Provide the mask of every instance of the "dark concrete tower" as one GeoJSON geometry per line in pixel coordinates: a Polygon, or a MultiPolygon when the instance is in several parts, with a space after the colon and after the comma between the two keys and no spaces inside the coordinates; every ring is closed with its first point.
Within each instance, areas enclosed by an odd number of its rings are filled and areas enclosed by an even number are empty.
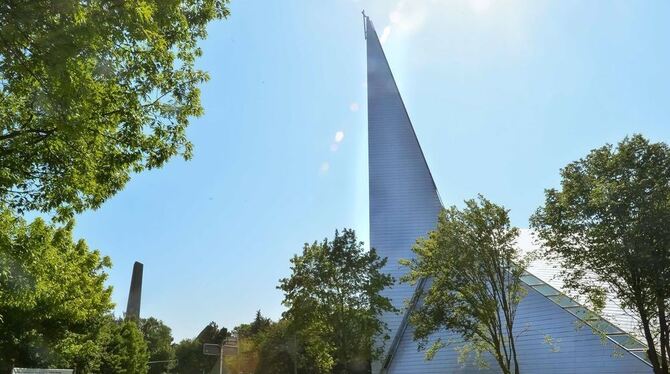
{"type": "Polygon", "coordinates": [[[133,269],[126,311],[125,315],[126,319],[133,319],[138,320],[140,316],[141,297],[142,289],[143,265],[142,263],[136,261],[134,264],[133,269]]]}

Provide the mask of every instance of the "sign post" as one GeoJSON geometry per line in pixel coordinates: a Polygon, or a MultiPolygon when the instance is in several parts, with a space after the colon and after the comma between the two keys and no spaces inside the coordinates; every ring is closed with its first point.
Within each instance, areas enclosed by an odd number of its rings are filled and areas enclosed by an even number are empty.
{"type": "Polygon", "coordinates": [[[219,356],[219,374],[223,374],[223,344],[216,344],[207,343],[203,344],[203,353],[204,355],[208,355],[219,356]]]}
{"type": "Polygon", "coordinates": [[[224,344],[221,344],[220,346],[219,363],[220,363],[219,368],[219,374],[223,374],[223,360],[224,362],[223,350],[224,344]]]}
{"type": "Polygon", "coordinates": [[[208,355],[219,356],[219,374],[223,374],[223,368],[224,354],[233,355],[239,354],[239,345],[237,337],[231,337],[226,339],[220,344],[215,344],[207,343],[203,344],[203,354],[208,355]]]}

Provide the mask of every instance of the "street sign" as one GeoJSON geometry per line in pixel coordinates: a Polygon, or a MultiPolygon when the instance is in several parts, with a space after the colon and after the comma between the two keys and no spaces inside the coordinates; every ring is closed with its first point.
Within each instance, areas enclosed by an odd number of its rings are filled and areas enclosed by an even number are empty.
{"type": "Polygon", "coordinates": [[[224,345],[223,350],[224,357],[225,356],[229,356],[236,355],[238,354],[238,350],[237,346],[232,346],[224,345]]]}
{"type": "Polygon", "coordinates": [[[229,337],[224,341],[223,348],[223,352],[224,356],[228,356],[237,355],[239,351],[238,350],[238,339],[235,337],[229,337]]]}
{"type": "Polygon", "coordinates": [[[203,353],[204,355],[208,355],[219,356],[220,354],[220,346],[217,344],[212,344],[207,343],[203,344],[203,353]]]}

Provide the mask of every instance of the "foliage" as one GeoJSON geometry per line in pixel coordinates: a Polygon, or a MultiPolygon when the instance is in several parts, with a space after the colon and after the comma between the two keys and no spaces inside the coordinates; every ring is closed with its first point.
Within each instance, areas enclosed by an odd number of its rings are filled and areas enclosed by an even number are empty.
{"type": "Polygon", "coordinates": [[[272,323],[271,319],[263,316],[260,310],[258,310],[253,321],[249,324],[242,324],[234,328],[235,335],[239,337],[246,338],[252,338],[268,328],[272,323]]]}
{"type": "Polygon", "coordinates": [[[273,323],[270,319],[262,316],[260,310],[258,310],[253,321],[248,324],[242,324],[233,328],[233,335],[237,337],[238,345],[238,354],[230,356],[225,359],[225,364],[229,373],[233,374],[242,373],[251,373],[256,372],[259,358],[259,343],[261,345],[263,334],[273,323]]]}
{"type": "Polygon", "coordinates": [[[181,374],[201,374],[204,370],[209,371],[215,363],[215,359],[212,359],[212,356],[207,356],[203,357],[202,349],[202,343],[195,339],[185,339],[178,343],[175,348],[175,353],[177,360],[175,371],[181,374]]]}
{"type": "Polygon", "coordinates": [[[239,354],[227,357],[225,361],[227,372],[231,374],[248,373],[279,374],[291,373],[308,374],[317,372],[317,368],[314,362],[305,355],[305,346],[298,341],[296,335],[290,328],[290,323],[284,319],[274,322],[270,319],[265,317],[258,311],[253,321],[248,324],[242,324],[234,328],[234,333],[238,338],[239,354]]]}
{"type": "Polygon", "coordinates": [[[203,329],[198,335],[195,339],[200,341],[204,344],[205,343],[218,344],[226,339],[229,335],[228,330],[224,327],[219,328],[217,324],[213,321],[206,325],[203,329]]]}
{"type": "Polygon", "coordinates": [[[224,354],[224,364],[227,370],[227,373],[233,374],[252,373],[256,372],[258,361],[258,352],[255,340],[248,338],[242,338],[238,336],[237,347],[237,354],[224,354]]]}
{"type": "MultiPolygon", "coordinates": [[[[293,372],[294,368],[295,348],[295,336],[288,331],[288,323],[283,320],[278,323],[273,322],[270,318],[264,317],[258,310],[255,317],[251,323],[240,325],[234,328],[234,334],[238,339],[238,354],[227,357],[225,362],[228,374],[247,373],[264,373],[264,374],[293,372]]],[[[309,373],[305,369],[301,368],[300,373],[309,373]]]]}
{"type": "MultiPolygon", "coordinates": [[[[519,254],[515,246],[518,229],[511,226],[507,210],[480,196],[478,200],[467,200],[463,211],[453,206],[440,213],[436,229],[425,238],[418,240],[413,249],[416,255],[415,259],[401,262],[410,268],[408,274],[401,279],[406,282],[414,283],[428,278],[429,286],[424,295],[423,303],[412,312],[410,321],[415,327],[414,338],[420,341],[420,346],[425,349],[433,333],[446,328],[459,333],[465,341],[466,347],[462,348],[462,352],[472,352],[479,358],[483,352],[489,352],[495,358],[503,373],[520,372],[515,344],[514,321],[518,304],[525,293],[520,280],[526,262],[519,254]]],[[[437,338],[427,352],[427,358],[432,358],[435,353],[449,343],[437,338]]]]}
{"type": "Polygon", "coordinates": [[[126,320],[108,324],[110,337],[105,348],[105,353],[102,359],[102,363],[100,372],[104,374],[144,374],[148,372],[148,364],[149,354],[146,342],[144,341],[142,333],[136,322],[131,320],[126,320]]]}
{"type": "Polygon", "coordinates": [[[381,296],[379,292],[393,283],[392,277],[380,271],[387,260],[379,258],[375,250],[365,251],[362,242],[357,241],[354,231],[346,228],[341,234],[336,231],[333,240],[324,239],[321,243],[305,244],[302,254],[291,259],[292,273],[290,277],[280,280],[279,288],[285,293],[283,304],[289,309],[284,313],[298,339],[305,347],[305,354],[309,360],[315,362],[319,372],[350,372],[361,366],[367,366],[371,358],[376,357],[380,352],[372,347],[374,336],[386,335],[386,326],[378,318],[379,314],[394,310],[389,299],[381,296]]]}
{"type": "Polygon", "coordinates": [[[111,308],[111,289],[104,285],[107,276],[103,270],[111,265],[109,258],[101,256],[98,251],[91,251],[83,240],[73,241],[72,235],[73,221],[61,226],[49,225],[39,218],[30,223],[14,215],[12,211],[0,207],[0,372],[7,372],[11,366],[49,366],[53,364],[76,365],[81,369],[94,368],[100,354],[100,346],[96,343],[105,315],[111,308]]]}
{"type": "Polygon", "coordinates": [[[670,350],[668,322],[670,291],[670,223],[670,149],[665,143],[651,143],[639,134],[621,141],[616,148],[610,145],[593,150],[584,158],[569,164],[561,170],[561,190],[547,189],[545,203],[532,218],[531,222],[546,250],[546,255],[560,262],[564,270],[562,274],[567,288],[586,296],[595,306],[602,306],[605,293],[612,293],[625,309],[632,311],[639,317],[648,347],[660,347],[660,355],[652,348],[648,354],[656,373],[667,373],[670,350]]]}
{"type": "Polygon", "coordinates": [[[289,322],[285,320],[280,320],[279,322],[270,324],[266,329],[261,331],[255,340],[257,345],[258,357],[256,372],[266,374],[278,374],[293,373],[295,368],[298,373],[312,373],[316,372],[316,366],[314,362],[310,362],[304,354],[304,346],[297,341],[296,335],[291,332],[289,322]]]}
{"type": "MultiPolygon", "coordinates": [[[[147,344],[149,355],[149,361],[171,361],[175,360],[175,350],[173,346],[173,338],[171,334],[171,329],[161,321],[153,317],[140,320],[140,329],[147,344]]],[[[149,365],[149,374],[158,374],[167,372],[175,366],[175,362],[167,362],[163,363],[157,363],[149,365]]]]}
{"type": "Polygon", "coordinates": [[[177,344],[175,348],[175,354],[177,361],[175,371],[181,374],[200,374],[204,371],[208,373],[217,362],[217,356],[207,356],[203,355],[203,344],[208,343],[215,344],[219,344],[229,336],[227,329],[223,327],[220,329],[216,323],[212,322],[201,331],[195,339],[186,339],[177,344]]]}
{"type": "Polygon", "coordinates": [[[30,210],[73,212],[96,207],[124,187],[131,173],[162,166],[171,156],[191,157],[192,146],[184,134],[190,117],[202,115],[199,85],[208,79],[206,73],[195,68],[195,59],[202,54],[196,43],[206,36],[206,26],[212,20],[228,16],[227,0],[143,0],[137,1],[19,0],[0,3],[0,201],[21,211],[30,210]]]}

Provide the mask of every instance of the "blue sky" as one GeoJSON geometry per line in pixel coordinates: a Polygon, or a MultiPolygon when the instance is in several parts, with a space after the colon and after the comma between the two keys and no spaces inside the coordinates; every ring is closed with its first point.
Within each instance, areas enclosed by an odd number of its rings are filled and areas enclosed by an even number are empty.
{"type": "Polygon", "coordinates": [[[638,132],[658,141],[670,141],[670,47],[668,43],[670,3],[621,1],[455,0],[381,0],[285,1],[233,0],[230,19],[212,24],[199,64],[212,75],[201,91],[206,115],[193,121],[188,133],[195,146],[195,156],[189,163],[176,158],[162,169],[136,175],[123,191],[96,210],[79,215],[76,234],[114,260],[109,279],[119,315],[125,306],[133,260],[145,263],[142,315],[159,317],[172,327],[176,339],[192,337],[210,320],[229,327],[251,320],[257,308],[274,319],[280,317],[282,295],[275,287],[279,278],[289,275],[289,257],[301,250],[304,242],[331,236],[336,228],[354,227],[364,241],[368,242],[365,51],[360,10],[364,8],[375,24],[444,203],[457,204],[480,193],[510,209],[514,225],[527,228],[528,217],[543,201],[543,189],[558,185],[560,168],[593,148],[638,132]]]}

